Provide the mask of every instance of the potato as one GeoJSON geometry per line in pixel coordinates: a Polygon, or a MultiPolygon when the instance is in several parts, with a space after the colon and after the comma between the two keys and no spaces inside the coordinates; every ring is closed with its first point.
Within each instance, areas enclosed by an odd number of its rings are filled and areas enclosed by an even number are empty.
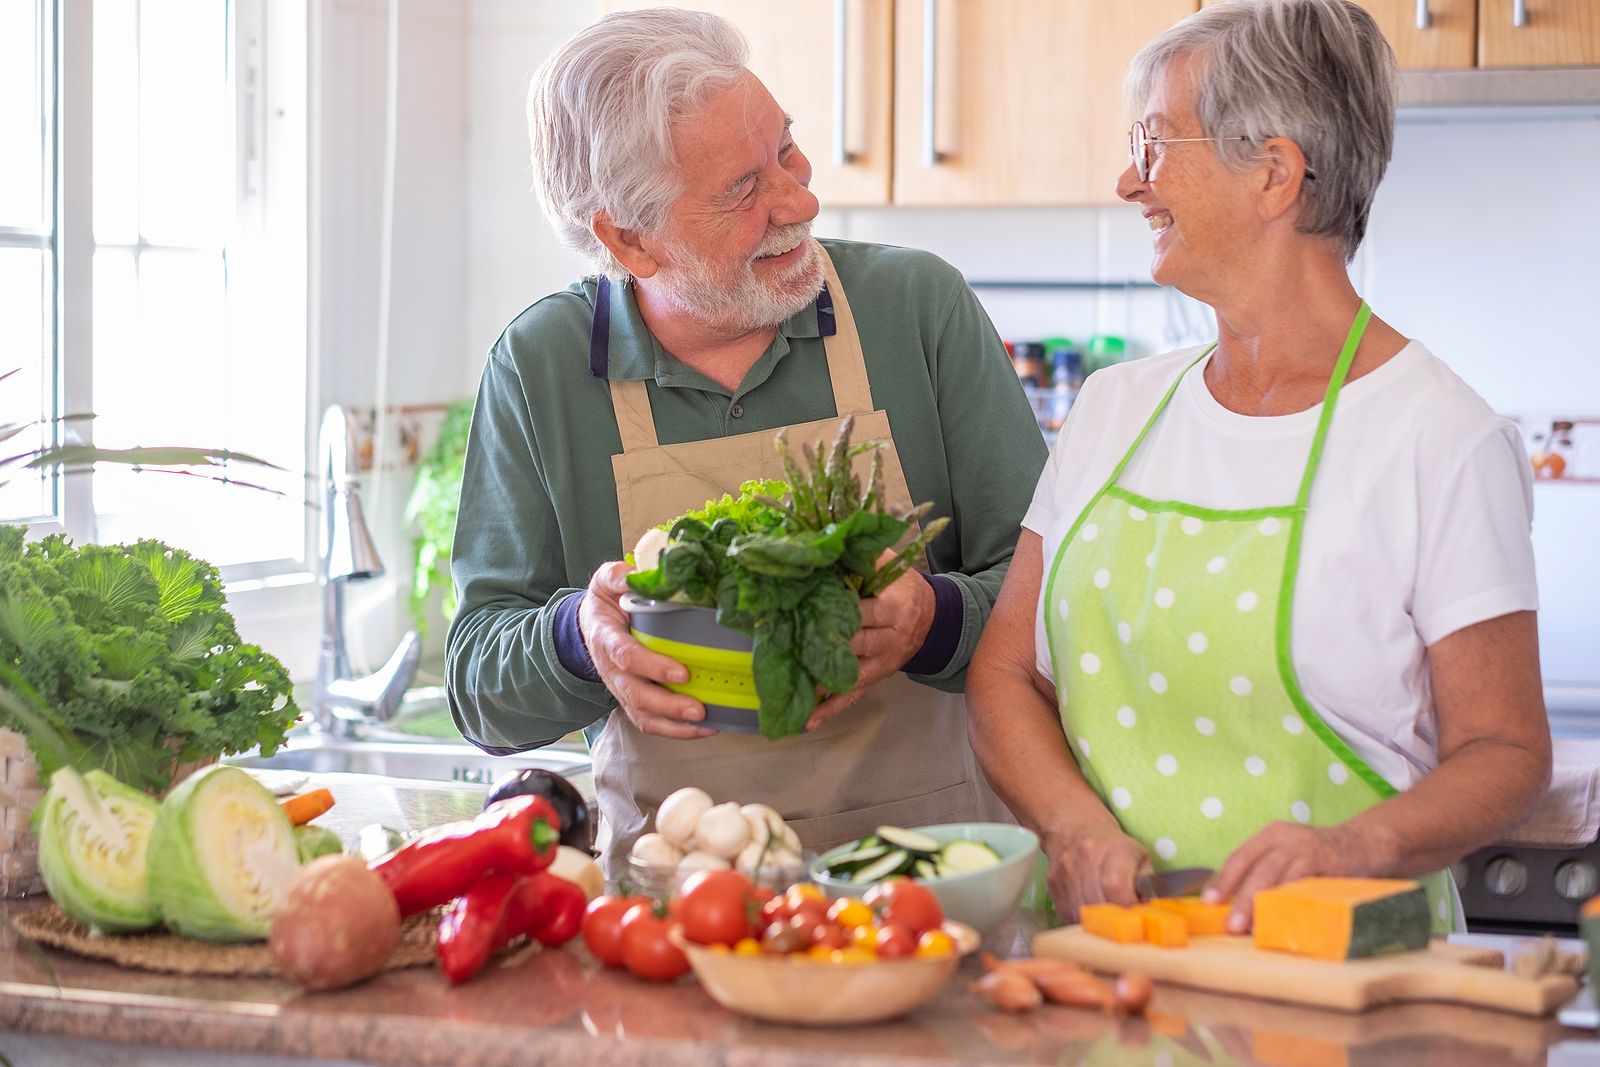
{"type": "Polygon", "coordinates": [[[399,940],[400,916],[395,897],[382,880],[355,857],[328,855],[314,860],[295,875],[273,915],[268,942],[274,964],[285,979],[312,990],[339,988],[365,979],[379,971],[399,940]]]}

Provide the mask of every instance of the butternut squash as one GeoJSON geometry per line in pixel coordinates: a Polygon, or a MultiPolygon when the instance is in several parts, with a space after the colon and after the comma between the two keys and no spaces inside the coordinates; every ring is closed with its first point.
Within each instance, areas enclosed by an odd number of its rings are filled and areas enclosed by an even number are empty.
{"type": "Polygon", "coordinates": [[[1431,932],[1426,893],[1418,883],[1405,880],[1311,877],[1259,892],[1254,899],[1254,944],[1259,948],[1338,961],[1426,948],[1431,932]]]}
{"type": "Polygon", "coordinates": [[[1169,910],[1183,917],[1187,925],[1187,931],[1190,937],[1220,935],[1227,934],[1227,921],[1231,908],[1229,904],[1208,904],[1197,897],[1158,898],[1150,902],[1152,906],[1169,910]]]}
{"type": "Polygon", "coordinates": [[[1142,905],[1133,910],[1139,914],[1143,923],[1144,941],[1162,947],[1176,948],[1187,947],[1189,932],[1186,916],[1169,909],[1150,905],[1142,905]]]}
{"type": "Polygon", "coordinates": [[[1079,911],[1080,923],[1086,932],[1114,941],[1127,943],[1144,941],[1144,920],[1135,910],[1120,905],[1107,903],[1082,906],[1079,911]]]}

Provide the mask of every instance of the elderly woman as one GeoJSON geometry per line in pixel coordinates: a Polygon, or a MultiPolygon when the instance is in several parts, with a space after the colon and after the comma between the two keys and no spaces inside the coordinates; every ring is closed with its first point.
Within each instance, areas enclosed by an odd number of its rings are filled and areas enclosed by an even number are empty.
{"type": "Polygon", "coordinates": [[[1230,928],[1247,930],[1256,891],[1307,875],[1423,877],[1440,930],[1460,922],[1447,864],[1492,840],[1529,810],[1547,784],[1551,754],[1537,659],[1530,472],[1518,434],[1428,350],[1371,313],[1347,275],[1392,148],[1396,85],[1393,55],[1370,16],[1347,0],[1235,0],[1195,13],[1144,47],[1128,71],[1131,160],[1117,193],[1140,208],[1154,235],[1153,277],[1213,307],[1219,333],[1214,343],[1104,370],[1087,383],[1039,483],[1007,578],[969,674],[970,735],[989,778],[1018,817],[1040,833],[1050,861],[1051,896],[1068,917],[1089,902],[1133,903],[1139,874],[1188,867],[1217,868],[1207,896],[1234,901],[1230,928]]]}

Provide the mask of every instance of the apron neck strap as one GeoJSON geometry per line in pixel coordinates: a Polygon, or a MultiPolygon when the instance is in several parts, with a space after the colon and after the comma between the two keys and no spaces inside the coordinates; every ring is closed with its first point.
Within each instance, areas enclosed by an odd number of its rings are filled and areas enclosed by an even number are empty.
{"type": "MultiPolygon", "coordinates": [[[[865,365],[864,354],[846,294],[828,252],[819,245],[835,328],[833,332],[822,337],[837,415],[862,414],[875,410],[865,365]]],[[[645,380],[610,380],[609,387],[623,452],[631,452],[659,445],[645,380]]],[[[598,279],[590,339],[590,373],[596,377],[607,377],[609,361],[610,281],[603,275],[598,279]]]]}
{"type": "Polygon", "coordinates": [[[1338,398],[1371,317],[1371,307],[1363,300],[1352,323],[1325,393],[1318,424],[1295,504],[1296,510],[1303,511],[1308,507],[1310,494],[1320,462],[1327,434],[1338,398]]]}

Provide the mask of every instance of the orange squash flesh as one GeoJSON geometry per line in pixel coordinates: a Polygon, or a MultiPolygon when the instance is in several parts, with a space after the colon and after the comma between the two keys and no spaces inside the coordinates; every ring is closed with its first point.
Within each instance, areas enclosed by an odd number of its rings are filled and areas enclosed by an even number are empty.
{"type": "Polygon", "coordinates": [[[1161,947],[1178,948],[1188,946],[1189,928],[1185,916],[1169,909],[1145,904],[1135,909],[1142,919],[1144,938],[1147,942],[1161,947]]]}
{"type": "Polygon", "coordinates": [[[1151,901],[1151,905],[1171,911],[1182,916],[1186,920],[1188,934],[1192,937],[1199,936],[1225,935],[1227,931],[1227,920],[1231,909],[1228,904],[1209,904],[1196,897],[1160,898],[1151,901]]]}
{"type": "Polygon", "coordinates": [[[1331,960],[1344,960],[1426,947],[1430,933],[1430,920],[1425,890],[1416,882],[1403,880],[1347,878],[1306,878],[1259,892],[1254,899],[1254,944],[1259,948],[1331,960]]]}
{"type": "Polygon", "coordinates": [[[1086,932],[1117,942],[1128,943],[1144,941],[1144,923],[1142,918],[1135,910],[1114,904],[1083,905],[1079,910],[1080,923],[1086,932]]]}

